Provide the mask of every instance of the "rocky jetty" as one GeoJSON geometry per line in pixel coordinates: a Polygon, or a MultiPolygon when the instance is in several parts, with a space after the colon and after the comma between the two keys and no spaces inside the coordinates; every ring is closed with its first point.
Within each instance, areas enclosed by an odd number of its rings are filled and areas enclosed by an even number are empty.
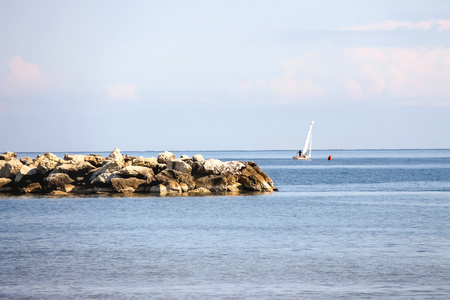
{"type": "Polygon", "coordinates": [[[198,154],[191,157],[184,155],[177,159],[172,152],[159,153],[158,157],[147,158],[122,155],[117,147],[109,156],[105,157],[96,154],[86,155],[65,155],[64,160],[51,153],[40,154],[34,159],[27,157],[17,159],[17,154],[12,152],[6,152],[0,156],[0,193],[34,193],[58,195],[116,193],[150,193],[160,195],[182,195],[221,194],[249,192],[272,192],[277,190],[273,185],[272,180],[253,162],[231,161],[223,162],[217,159],[204,159],[202,155],[198,154]]]}

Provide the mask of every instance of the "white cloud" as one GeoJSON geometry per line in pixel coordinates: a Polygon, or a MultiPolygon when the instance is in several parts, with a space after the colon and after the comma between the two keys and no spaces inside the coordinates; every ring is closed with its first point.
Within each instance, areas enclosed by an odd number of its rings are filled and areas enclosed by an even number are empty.
{"type": "Polygon", "coordinates": [[[271,91],[277,95],[286,98],[293,98],[305,96],[309,97],[316,96],[323,96],[326,92],[324,88],[314,81],[312,77],[305,75],[299,81],[292,76],[286,76],[278,78],[275,78],[271,81],[270,86],[271,91]]]}
{"type": "Polygon", "coordinates": [[[433,26],[437,26],[440,31],[450,30],[450,20],[432,20],[420,22],[404,22],[388,20],[383,22],[351,27],[340,28],[341,31],[391,31],[399,29],[410,30],[432,30],[433,26]]]}
{"type": "Polygon", "coordinates": [[[450,99],[450,49],[438,48],[432,49],[426,48],[414,49],[392,48],[354,48],[352,49],[347,49],[343,58],[350,71],[346,73],[344,85],[349,96],[357,99],[383,97],[401,99],[429,99],[433,98],[438,99],[450,99]],[[359,55],[362,53],[377,53],[377,55],[359,55]]]}
{"type": "Polygon", "coordinates": [[[238,86],[239,90],[246,95],[253,93],[260,93],[262,92],[274,94],[278,99],[278,97],[282,98],[282,101],[305,97],[320,97],[326,94],[326,89],[313,79],[319,69],[318,67],[313,61],[313,53],[309,53],[305,55],[306,56],[287,59],[280,64],[283,70],[283,75],[269,79],[258,79],[239,82],[238,86]]]}
{"type": "Polygon", "coordinates": [[[108,93],[111,98],[127,99],[131,99],[135,98],[135,94],[137,86],[138,85],[132,85],[114,84],[116,85],[111,85],[107,86],[108,93]]]}
{"type": "Polygon", "coordinates": [[[48,84],[48,80],[46,76],[42,74],[38,66],[34,64],[23,61],[22,56],[14,56],[8,64],[9,68],[11,69],[11,73],[6,76],[5,77],[1,85],[2,94],[12,96],[27,96],[32,95],[43,92],[47,88],[48,84]]]}
{"type": "Polygon", "coordinates": [[[446,30],[450,30],[450,20],[437,20],[436,22],[439,26],[439,30],[443,31],[446,30]]]}

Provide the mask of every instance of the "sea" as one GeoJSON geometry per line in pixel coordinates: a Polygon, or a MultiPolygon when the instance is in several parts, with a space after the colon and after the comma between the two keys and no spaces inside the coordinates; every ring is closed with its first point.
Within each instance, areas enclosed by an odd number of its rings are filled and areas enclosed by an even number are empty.
{"type": "MultiPolygon", "coordinates": [[[[254,161],[271,177],[279,191],[273,193],[187,197],[163,197],[146,194],[120,195],[88,195],[76,197],[55,197],[39,195],[0,195],[0,299],[450,299],[450,149],[429,150],[314,150],[310,161],[293,160],[296,150],[260,151],[173,151],[177,156],[199,154],[208,159],[254,161]]],[[[158,151],[121,151],[130,156],[156,157],[158,151]]],[[[28,156],[34,158],[40,153],[19,153],[19,157],[28,156]]],[[[62,157],[66,153],[54,153],[62,157]]]]}

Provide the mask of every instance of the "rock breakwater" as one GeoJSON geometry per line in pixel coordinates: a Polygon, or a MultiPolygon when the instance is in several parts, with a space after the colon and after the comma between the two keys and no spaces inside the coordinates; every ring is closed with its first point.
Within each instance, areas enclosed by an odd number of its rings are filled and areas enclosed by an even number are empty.
{"type": "Polygon", "coordinates": [[[51,153],[40,154],[34,159],[27,157],[17,159],[17,154],[12,152],[6,152],[0,156],[0,193],[34,193],[58,195],[116,193],[150,193],[160,195],[234,194],[249,192],[270,192],[277,191],[271,179],[253,162],[231,161],[223,162],[217,159],[204,159],[202,155],[198,154],[191,157],[184,155],[177,159],[173,153],[167,151],[159,153],[158,157],[147,158],[122,155],[118,147],[106,158],[96,154],[84,155],[65,155],[64,160],[51,153]]]}

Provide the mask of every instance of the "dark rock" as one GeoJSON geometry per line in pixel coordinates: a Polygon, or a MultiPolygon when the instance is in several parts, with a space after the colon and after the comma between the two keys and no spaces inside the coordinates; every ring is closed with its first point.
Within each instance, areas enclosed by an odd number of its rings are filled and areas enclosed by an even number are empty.
{"type": "Polygon", "coordinates": [[[223,192],[227,191],[227,182],[222,175],[208,175],[196,179],[195,182],[195,187],[200,188],[205,188],[211,191],[212,192],[223,192]]]}
{"type": "Polygon", "coordinates": [[[135,178],[112,178],[111,180],[111,184],[115,192],[122,193],[144,192],[145,190],[146,180],[135,178]]]}
{"type": "Polygon", "coordinates": [[[36,193],[43,192],[43,189],[40,183],[38,182],[33,182],[18,188],[18,191],[22,193],[36,193]]]}
{"type": "Polygon", "coordinates": [[[155,175],[154,177],[157,182],[165,184],[171,181],[174,181],[180,184],[181,183],[186,183],[190,190],[195,188],[195,185],[193,176],[187,173],[185,173],[174,170],[173,170],[166,169],[161,172],[155,175]]]}
{"type": "Polygon", "coordinates": [[[47,183],[47,187],[51,190],[56,189],[63,190],[70,189],[74,186],[68,187],[65,186],[68,185],[74,182],[74,180],[70,178],[67,174],[63,173],[53,173],[49,175],[49,176],[45,178],[45,182],[47,183]]]}
{"type": "Polygon", "coordinates": [[[74,164],[70,163],[60,164],[55,167],[51,172],[50,174],[61,173],[67,174],[70,178],[74,179],[78,177],[83,177],[87,175],[90,171],[94,169],[94,167],[83,159],[84,160],[73,160],[74,164]]]}
{"type": "Polygon", "coordinates": [[[272,192],[273,190],[269,183],[266,182],[263,176],[258,173],[251,165],[247,164],[246,164],[244,169],[241,170],[241,175],[239,179],[239,183],[240,183],[247,189],[252,191],[267,192],[272,192]]]}
{"type": "Polygon", "coordinates": [[[21,163],[24,165],[28,166],[32,164],[33,164],[33,159],[32,159],[29,157],[24,157],[20,158],[21,163]]]}
{"type": "Polygon", "coordinates": [[[0,155],[0,160],[10,161],[11,159],[15,159],[17,158],[17,154],[13,152],[5,152],[5,153],[0,155]]]}

